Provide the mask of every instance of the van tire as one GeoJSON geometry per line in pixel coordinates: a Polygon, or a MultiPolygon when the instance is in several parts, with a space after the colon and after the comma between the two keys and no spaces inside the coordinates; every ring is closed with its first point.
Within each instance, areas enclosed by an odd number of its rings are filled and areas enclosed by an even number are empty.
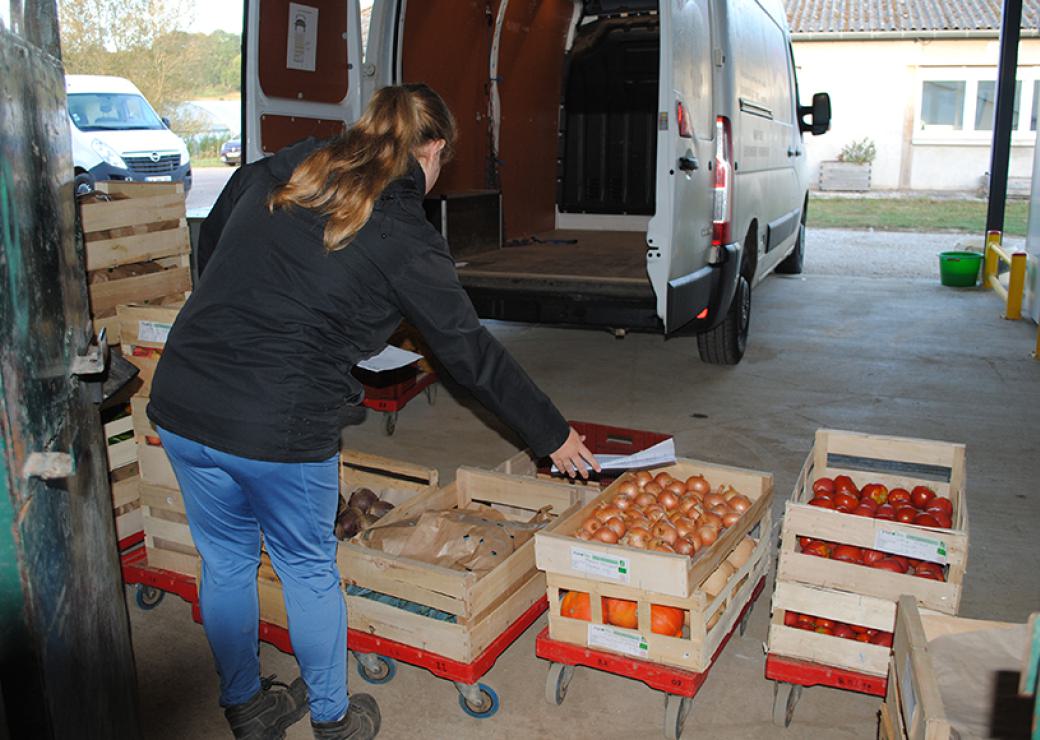
{"type": "Polygon", "coordinates": [[[804,261],[806,228],[804,222],[799,224],[799,229],[795,247],[793,251],[783,260],[776,266],[776,273],[792,275],[801,274],[803,270],[804,261]]]}
{"type": "Polygon", "coordinates": [[[723,365],[735,365],[740,362],[745,352],[748,334],[751,308],[751,286],[745,275],[740,275],[733,299],[724,320],[716,327],[706,332],[697,335],[698,352],[702,361],[710,364],[723,365]]]}

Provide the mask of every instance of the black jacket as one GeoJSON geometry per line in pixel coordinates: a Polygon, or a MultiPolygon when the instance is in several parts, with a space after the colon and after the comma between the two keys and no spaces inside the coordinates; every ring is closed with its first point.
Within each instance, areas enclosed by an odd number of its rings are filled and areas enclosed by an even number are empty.
{"type": "Polygon", "coordinates": [[[559,412],[502,346],[481,325],[457,275],[446,241],[426,220],[422,206],[425,189],[424,173],[414,160],[407,176],[390,183],[378,201],[370,219],[348,247],[328,254],[322,244],[324,219],[308,209],[267,211],[266,200],[273,187],[287,180],[295,167],[322,143],[308,139],[269,159],[240,168],[226,186],[202,228],[197,254],[201,277],[171,331],[153,380],[148,415],[158,426],[222,451],[259,460],[306,462],[326,459],[338,452],[341,415],[347,405],[361,403],[363,388],[350,374],[355,363],[380,351],[403,317],[415,326],[453,378],[524,438],[536,455],[547,455],[564,443],[569,429],[559,412]]]}

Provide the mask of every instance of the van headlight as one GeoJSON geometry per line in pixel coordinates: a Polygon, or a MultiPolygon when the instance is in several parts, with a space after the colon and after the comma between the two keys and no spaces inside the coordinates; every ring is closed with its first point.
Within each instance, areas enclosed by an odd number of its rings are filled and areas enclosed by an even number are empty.
{"type": "Polygon", "coordinates": [[[92,140],[91,145],[95,152],[108,164],[114,167],[122,169],[128,169],[125,162],[118,152],[101,140],[96,138],[92,140]]]}
{"type": "Polygon", "coordinates": [[[185,143],[181,140],[179,144],[180,161],[182,166],[189,163],[190,157],[189,151],[185,143]]]}

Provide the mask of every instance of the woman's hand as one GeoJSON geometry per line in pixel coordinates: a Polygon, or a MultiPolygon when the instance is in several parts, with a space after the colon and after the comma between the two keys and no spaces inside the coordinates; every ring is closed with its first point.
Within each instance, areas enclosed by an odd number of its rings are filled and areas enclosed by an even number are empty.
{"type": "Polygon", "coordinates": [[[588,467],[591,466],[595,471],[600,472],[601,468],[594,456],[584,443],[585,437],[571,427],[568,437],[561,447],[550,455],[551,460],[560,471],[573,478],[580,474],[582,478],[588,479],[588,467]]]}

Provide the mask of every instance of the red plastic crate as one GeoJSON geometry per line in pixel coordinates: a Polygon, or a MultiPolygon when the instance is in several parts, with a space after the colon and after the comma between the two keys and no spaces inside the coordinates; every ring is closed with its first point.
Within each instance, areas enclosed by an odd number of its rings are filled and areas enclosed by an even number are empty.
{"type": "MultiPolygon", "coordinates": [[[[649,448],[672,437],[671,435],[650,431],[611,426],[592,422],[570,420],[569,424],[580,434],[585,436],[585,444],[593,454],[629,455],[649,448]]],[[[625,471],[611,471],[598,474],[592,472],[590,476],[603,483],[609,483],[625,471]]],[[[539,462],[539,473],[549,475],[552,463],[547,458],[539,462]]]]}

